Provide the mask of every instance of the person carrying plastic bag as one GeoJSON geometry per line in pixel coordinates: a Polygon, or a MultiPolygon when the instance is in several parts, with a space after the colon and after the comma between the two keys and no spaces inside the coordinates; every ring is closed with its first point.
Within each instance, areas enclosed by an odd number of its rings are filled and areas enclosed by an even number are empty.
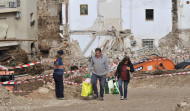
{"type": "Polygon", "coordinates": [[[134,72],[134,68],[131,62],[129,57],[127,56],[123,58],[123,59],[119,64],[117,68],[117,70],[115,74],[115,77],[118,77],[119,81],[119,85],[120,95],[121,95],[120,100],[127,100],[127,92],[128,84],[130,81],[130,72],[134,72]],[[123,95],[123,91],[122,84],[124,81],[124,98],[123,95]]]}
{"type": "Polygon", "coordinates": [[[94,94],[93,99],[97,99],[99,95],[99,98],[102,102],[104,99],[104,92],[106,80],[106,74],[110,74],[110,70],[109,65],[107,58],[104,54],[101,53],[101,49],[100,48],[96,48],[95,50],[95,54],[92,57],[90,61],[88,69],[88,73],[92,72],[92,82],[94,94]],[[99,78],[100,88],[100,94],[98,94],[97,81],[99,78]]]}

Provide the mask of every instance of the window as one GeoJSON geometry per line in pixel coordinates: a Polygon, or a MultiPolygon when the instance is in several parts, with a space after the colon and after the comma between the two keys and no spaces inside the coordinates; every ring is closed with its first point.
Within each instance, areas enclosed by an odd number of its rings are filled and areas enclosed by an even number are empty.
{"type": "Polygon", "coordinates": [[[154,10],[152,9],[146,9],[146,19],[147,21],[154,20],[154,10]]]}
{"type": "Polygon", "coordinates": [[[88,5],[84,4],[82,5],[80,5],[80,15],[88,15],[88,5]]]}
{"type": "Polygon", "coordinates": [[[30,26],[31,26],[35,25],[34,14],[32,12],[30,15],[30,26]]]}
{"type": "Polygon", "coordinates": [[[142,39],[142,46],[144,47],[148,46],[148,48],[153,49],[154,41],[154,39],[142,39]]]}

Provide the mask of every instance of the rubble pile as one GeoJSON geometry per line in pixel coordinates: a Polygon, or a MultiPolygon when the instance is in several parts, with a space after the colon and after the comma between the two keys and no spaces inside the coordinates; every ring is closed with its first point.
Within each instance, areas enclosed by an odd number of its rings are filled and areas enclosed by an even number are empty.
{"type": "MultiPolygon", "coordinates": [[[[47,84],[38,88],[38,89],[33,91],[33,92],[28,95],[23,95],[27,98],[34,99],[46,99],[51,100],[49,99],[53,100],[53,99],[55,100],[56,99],[55,92],[55,85],[53,83],[47,82],[47,84]]],[[[64,85],[64,94],[67,99],[80,99],[81,95],[81,93],[82,87],[77,85],[77,86],[72,85],[72,86],[65,84],[64,85]]]]}
{"type": "Polygon", "coordinates": [[[64,88],[65,92],[63,93],[65,93],[65,97],[69,99],[80,99],[81,97],[82,86],[74,86],[66,85],[64,86],[65,90],[64,88]]]}
{"type": "Polygon", "coordinates": [[[172,33],[172,32],[170,33],[166,36],[164,38],[160,39],[159,44],[159,48],[161,53],[162,51],[162,56],[165,57],[173,57],[184,54],[189,54],[189,48],[184,46],[182,41],[179,37],[178,39],[174,34],[176,33],[172,33]]]}
{"type": "Polygon", "coordinates": [[[16,96],[7,91],[1,84],[0,87],[0,107],[5,106],[9,106],[20,105],[26,102],[26,101],[23,100],[23,98],[19,97],[16,96]]]}
{"type": "MultiPolygon", "coordinates": [[[[3,53],[0,57],[0,62],[3,66],[10,67],[18,66],[27,64],[32,62],[36,62],[36,60],[30,60],[29,57],[30,53],[25,51],[18,47],[17,48],[13,48],[9,50],[3,52],[3,53]]],[[[16,75],[18,74],[22,74],[26,73],[34,75],[37,74],[41,73],[43,70],[42,66],[40,65],[42,64],[39,64],[29,67],[18,69],[16,69],[14,70],[16,75]]]]}
{"type": "MultiPolygon", "coordinates": [[[[40,87],[44,86],[44,82],[40,80],[41,81],[37,81],[33,80],[34,82],[25,83],[20,85],[17,89],[17,90],[28,91],[32,91],[36,90],[40,87]]],[[[15,92],[15,94],[16,94],[16,93],[15,92]]]]}
{"type": "Polygon", "coordinates": [[[181,102],[182,103],[177,104],[177,108],[176,106],[175,111],[190,111],[190,98],[186,98],[185,101],[181,102]]]}
{"type": "Polygon", "coordinates": [[[20,48],[15,48],[8,50],[2,53],[4,54],[2,55],[0,61],[2,65],[7,66],[14,66],[18,65],[27,64],[29,61],[27,54],[27,52],[26,52],[20,48]]]}

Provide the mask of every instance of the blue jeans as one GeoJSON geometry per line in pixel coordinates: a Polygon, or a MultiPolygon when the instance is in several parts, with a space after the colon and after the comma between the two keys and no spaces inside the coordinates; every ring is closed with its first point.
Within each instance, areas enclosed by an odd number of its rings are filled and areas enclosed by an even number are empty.
{"type": "Polygon", "coordinates": [[[124,80],[126,81],[123,81],[120,77],[119,79],[119,85],[120,95],[123,96],[123,92],[122,83],[124,82],[124,98],[127,98],[127,91],[128,85],[128,81],[124,80]]]}
{"type": "Polygon", "coordinates": [[[92,74],[91,80],[92,78],[92,83],[94,94],[98,95],[97,82],[98,77],[99,78],[100,88],[100,97],[104,98],[103,97],[104,95],[104,91],[106,80],[106,75],[99,76],[94,74],[92,74]]]}

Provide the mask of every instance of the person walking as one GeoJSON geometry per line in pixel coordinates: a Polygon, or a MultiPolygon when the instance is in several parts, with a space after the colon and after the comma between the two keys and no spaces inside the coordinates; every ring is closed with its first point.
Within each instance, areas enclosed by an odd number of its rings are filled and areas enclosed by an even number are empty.
{"type": "Polygon", "coordinates": [[[106,80],[106,74],[109,74],[110,73],[110,69],[108,61],[106,56],[101,53],[101,49],[100,48],[96,48],[95,51],[95,55],[92,56],[88,69],[88,73],[90,73],[91,70],[92,74],[92,78],[91,76],[92,81],[92,85],[94,93],[94,94],[93,98],[96,99],[98,98],[97,80],[98,79],[99,79],[100,85],[100,100],[104,101],[102,100],[104,100],[103,96],[104,98],[104,91],[106,80]]]}
{"type": "Polygon", "coordinates": [[[127,100],[127,95],[128,85],[130,81],[130,72],[134,72],[134,68],[132,63],[131,62],[130,58],[127,56],[125,56],[121,62],[119,64],[116,71],[115,76],[116,77],[117,77],[119,81],[119,85],[120,95],[121,95],[120,100],[127,100]],[[124,98],[123,95],[123,89],[122,85],[124,81],[124,98]]]}
{"type": "Polygon", "coordinates": [[[62,50],[58,50],[57,53],[56,57],[54,61],[54,67],[55,65],[54,70],[53,76],[55,83],[55,88],[56,96],[58,100],[66,100],[66,98],[64,98],[64,90],[63,79],[64,69],[64,65],[62,60],[64,52],[62,50]]]}

